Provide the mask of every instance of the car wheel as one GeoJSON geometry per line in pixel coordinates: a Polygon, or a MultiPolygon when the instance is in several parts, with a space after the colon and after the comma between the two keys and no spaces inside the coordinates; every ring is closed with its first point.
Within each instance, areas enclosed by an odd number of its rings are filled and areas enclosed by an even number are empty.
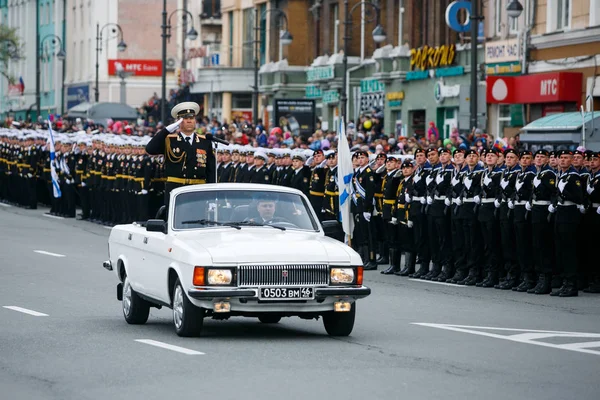
{"type": "Polygon", "coordinates": [[[150,310],[150,304],[141,298],[133,289],[127,277],[125,277],[123,288],[122,305],[124,317],[127,323],[136,325],[146,323],[148,319],[150,310]]]}
{"type": "Polygon", "coordinates": [[[323,320],[324,326],[327,332],[331,336],[349,336],[352,332],[355,320],[356,308],[356,303],[353,303],[350,312],[335,312],[331,311],[323,315],[323,320]]]}
{"type": "Polygon", "coordinates": [[[177,279],[173,293],[173,299],[172,303],[173,307],[173,321],[177,335],[183,337],[188,337],[199,336],[203,327],[204,311],[203,309],[197,307],[190,302],[185,293],[179,279],[177,279]]]}
{"type": "Polygon", "coordinates": [[[258,318],[261,323],[268,324],[274,324],[278,323],[281,319],[281,316],[271,315],[266,314],[268,315],[262,315],[258,317],[258,318]]]}

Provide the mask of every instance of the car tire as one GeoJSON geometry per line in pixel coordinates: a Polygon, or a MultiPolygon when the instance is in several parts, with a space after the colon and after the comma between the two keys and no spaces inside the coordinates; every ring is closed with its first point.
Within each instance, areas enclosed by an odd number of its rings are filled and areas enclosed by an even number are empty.
{"type": "Polygon", "coordinates": [[[172,303],[173,315],[173,319],[175,330],[178,336],[183,337],[194,337],[200,335],[203,327],[204,309],[197,307],[191,303],[184,291],[179,279],[177,279],[174,286],[172,303]]]}
{"type": "Polygon", "coordinates": [[[325,329],[330,336],[349,336],[352,332],[355,320],[356,308],[356,303],[353,303],[350,312],[333,312],[333,311],[323,314],[323,322],[325,329]]]}
{"type": "Polygon", "coordinates": [[[261,323],[268,324],[275,324],[279,322],[280,322],[281,318],[282,317],[274,315],[270,315],[266,314],[268,315],[262,315],[258,317],[258,318],[261,323]]]}
{"type": "Polygon", "coordinates": [[[139,296],[132,287],[127,277],[125,279],[123,286],[122,307],[125,320],[129,324],[138,325],[146,323],[148,319],[150,310],[150,304],[139,296]]]}

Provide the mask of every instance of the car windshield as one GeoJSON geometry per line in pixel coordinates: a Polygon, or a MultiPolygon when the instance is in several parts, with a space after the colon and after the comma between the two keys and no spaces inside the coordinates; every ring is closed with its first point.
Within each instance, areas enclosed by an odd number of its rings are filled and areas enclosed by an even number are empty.
{"type": "Polygon", "coordinates": [[[239,227],[268,226],[283,230],[299,230],[318,231],[318,226],[310,210],[309,206],[302,197],[296,194],[271,191],[247,190],[243,191],[233,190],[218,190],[208,191],[201,190],[179,194],[175,197],[174,218],[173,228],[177,230],[198,229],[205,229],[220,226],[239,227]]]}

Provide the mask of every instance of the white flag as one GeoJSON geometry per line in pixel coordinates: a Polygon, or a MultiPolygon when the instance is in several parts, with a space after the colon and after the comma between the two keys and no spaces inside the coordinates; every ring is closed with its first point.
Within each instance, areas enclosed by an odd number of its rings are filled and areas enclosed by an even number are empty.
{"type": "Polygon", "coordinates": [[[353,188],[352,179],[354,172],[349,145],[347,139],[345,129],[345,123],[342,117],[340,124],[338,143],[338,160],[337,177],[339,192],[339,207],[340,211],[339,220],[341,221],[343,230],[345,234],[352,238],[354,223],[351,212],[351,204],[353,193],[353,188]]]}
{"type": "Polygon", "coordinates": [[[48,121],[49,139],[48,139],[50,147],[50,159],[51,175],[53,190],[53,194],[55,198],[60,198],[61,194],[60,187],[58,181],[58,176],[55,167],[55,148],[52,128],[51,127],[51,122],[49,119],[48,121]]]}

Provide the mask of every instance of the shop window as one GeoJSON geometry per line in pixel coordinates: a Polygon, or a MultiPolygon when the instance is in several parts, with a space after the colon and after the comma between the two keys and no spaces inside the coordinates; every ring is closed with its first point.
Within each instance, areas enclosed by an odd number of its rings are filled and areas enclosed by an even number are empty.
{"type": "Polygon", "coordinates": [[[501,0],[496,0],[495,5],[495,19],[494,17],[495,32],[496,36],[501,36],[502,34],[502,21],[503,9],[502,5],[503,1],[501,0]]]}
{"type": "Polygon", "coordinates": [[[495,133],[498,138],[504,138],[504,127],[511,127],[511,118],[510,105],[500,104],[498,107],[498,115],[497,128],[495,133]]]}
{"type": "Polygon", "coordinates": [[[410,131],[414,136],[421,137],[425,137],[425,124],[426,110],[412,110],[410,117],[410,131]]]}
{"type": "Polygon", "coordinates": [[[232,97],[232,109],[251,109],[252,107],[252,94],[241,93],[239,94],[233,94],[232,97]]]}

